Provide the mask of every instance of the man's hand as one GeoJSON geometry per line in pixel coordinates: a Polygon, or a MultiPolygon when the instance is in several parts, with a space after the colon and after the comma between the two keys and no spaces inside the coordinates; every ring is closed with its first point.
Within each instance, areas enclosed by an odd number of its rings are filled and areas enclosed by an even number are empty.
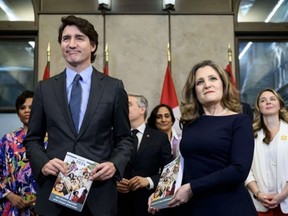
{"type": "Polygon", "coordinates": [[[129,190],[134,191],[138,190],[139,188],[143,188],[149,186],[149,181],[144,177],[138,176],[137,176],[133,177],[133,178],[129,180],[129,182],[128,186],[129,190]]]}
{"type": "Polygon", "coordinates": [[[42,171],[43,175],[47,176],[50,175],[57,176],[59,172],[60,172],[65,175],[67,175],[66,174],[68,170],[67,166],[65,162],[57,158],[55,158],[46,163],[42,169],[42,171]]]}
{"type": "Polygon", "coordinates": [[[128,183],[129,185],[129,180],[124,178],[120,181],[118,182],[117,183],[117,188],[118,192],[123,193],[127,193],[129,192],[128,183]]]}
{"type": "Polygon", "coordinates": [[[94,180],[102,181],[107,180],[113,177],[116,171],[116,169],[115,165],[111,162],[103,162],[105,163],[98,164],[94,167],[91,173],[91,180],[96,181],[94,180]]]}

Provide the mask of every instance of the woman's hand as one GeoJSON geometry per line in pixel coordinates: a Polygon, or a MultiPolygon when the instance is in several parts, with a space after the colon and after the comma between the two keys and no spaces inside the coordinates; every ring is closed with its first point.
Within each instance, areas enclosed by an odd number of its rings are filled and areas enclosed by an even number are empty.
{"type": "Polygon", "coordinates": [[[22,198],[22,197],[11,192],[5,197],[12,203],[13,207],[14,206],[18,209],[22,209],[30,205],[29,204],[25,199],[22,198]]]}
{"type": "Polygon", "coordinates": [[[276,200],[272,201],[274,196],[276,195],[275,193],[271,194],[272,193],[267,193],[269,194],[265,193],[262,192],[258,194],[257,200],[261,202],[263,206],[265,206],[267,208],[271,209],[277,207],[278,204],[274,201],[276,200]]]}
{"type": "Polygon", "coordinates": [[[155,214],[159,211],[159,210],[153,207],[151,207],[152,200],[154,196],[155,193],[152,193],[149,198],[148,201],[148,212],[154,215],[155,214]]]}
{"type": "Polygon", "coordinates": [[[279,194],[274,194],[270,199],[270,204],[269,208],[276,208],[279,204],[280,206],[280,203],[284,200],[285,200],[286,197],[285,194],[281,193],[277,193],[279,194]]]}
{"type": "Polygon", "coordinates": [[[171,207],[176,207],[182,204],[186,203],[191,199],[193,195],[190,184],[188,183],[183,185],[177,190],[172,199],[168,204],[171,207]]]}

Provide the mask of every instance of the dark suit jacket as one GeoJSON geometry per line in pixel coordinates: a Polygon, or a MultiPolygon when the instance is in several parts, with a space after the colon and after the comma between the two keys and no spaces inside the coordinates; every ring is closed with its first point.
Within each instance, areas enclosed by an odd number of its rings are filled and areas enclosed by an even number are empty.
{"type": "Polygon", "coordinates": [[[134,161],[130,161],[127,166],[125,171],[124,178],[130,179],[135,176],[147,177],[151,178],[154,184],[154,189],[152,190],[145,188],[140,189],[134,192],[130,192],[125,194],[121,193],[118,193],[119,196],[118,201],[118,216],[140,216],[148,215],[148,199],[152,192],[154,192],[159,180],[162,168],[168,163],[174,159],[171,153],[171,147],[170,143],[166,134],[160,131],[150,128],[146,126],[136,157],[134,161]]]}
{"type": "MultiPolygon", "coordinates": [[[[133,148],[133,139],[130,134],[130,125],[128,117],[128,98],[123,86],[122,81],[106,76],[93,69],[90,94],[86,112],[80,129],[79,134],[76,133],[71,116],[68,104],[66,89],[66,75],[65,71],[53,77],[46,81],[41,81],[38,83],[33,101],[27,136],[24,142],[27,150],[27,155],[30,161],[33,173],[39,185],[37,196],[36,209],[38,214],[43,215],[57,215],[63,207],[47,200],[51,191],[55,180],[55,176],[43,176],[41,169],[48,161],[54,158],[64,159],[66,152],[71,152],[100,163],[110,161],[114,163],[117,169],[116,176],[118,180],[122,178],[122,175],[129,159],[133,148]],[[45,150],[43,146],[43,141],[46,131],[48,132],[48,148],[45,150]]],[[[86,203],[93,215],[109,216],[116,214],[117,200],[117,191],[116,178],[102,182],[94,182],[88,196],[86,203]]]]}
{"type": "Polygon", "coordinates": [[[250,105],[248,103],[242,102],[241,101],[242,109],[242,113],[247,114],[250,118],[253,122],[253,112],[250,105]]]}

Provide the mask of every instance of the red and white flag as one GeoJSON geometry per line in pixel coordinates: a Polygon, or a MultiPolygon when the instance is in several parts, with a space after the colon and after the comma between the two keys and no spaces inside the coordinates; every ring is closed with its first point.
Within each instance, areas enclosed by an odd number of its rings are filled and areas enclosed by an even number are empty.
{"type": "Polygon", "coordinates": [[[230,43],[228,45],[228,60],[229,62],[227,66],[226,65],[226,70],[228,74],[230,77],[230,81],[232,85],[236,88],[236,83],[233,75],[232,68],[232,51],[230,43]]]}
{"type": "Polygon", "coordinates": [[[176,120],[175,121],[173,127],[176,130],[177,134],[181,134],[182,132],[179,125],[179,122],[181,115],[178,102],[177,96],[173,80],[171,73],[171,66],[169,60],[168,63],[164,80],[162,90],[161,99],[160,103],[163,104],[169,105],[172,109],[176,120]]]}
{"type": "Polygon", "coordinates": [[[42,80],[46,80],[50,78],[50,42],[48,42],[47,53],[47,62],[43,75],[42,80]]]}
{"type": "Polygon", "coordinates": [[[104,68],[103,69],[103,73],[108,76],[109,74],[109,65],[107,61],[105,61],[104,68]]]}
{"type": "Polygon", "coordinates": [[[230,77],[231,84],[235,87],[236,87],[236,83],[234,78],[232,70],[231,63],[230,63],[226,66],[226,70],[230,77]]]}
{"type": "Polygon", "coordinates": [[[44,71],[44,72],[42,80],[46,80],[50,78],[50,63],[48,60],[44,71]]]}

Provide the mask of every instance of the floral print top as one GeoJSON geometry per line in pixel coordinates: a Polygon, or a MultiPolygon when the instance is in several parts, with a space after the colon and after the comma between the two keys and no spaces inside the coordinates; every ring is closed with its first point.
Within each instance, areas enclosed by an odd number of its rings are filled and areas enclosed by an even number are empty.
{"type": "Polygon", "coordinates": [[[36,197],[36,182],[33,177],[30,165],[26,156],[26,150],[22,143],[26,135],[23,130],[23,128],[19,128],[19,129],[5,135],[3,137],[0,141],[0,215],[5,216],[28,216],[36,214],[28,207],[24,209],[20,210],[13,206],[11,202],[7,199],[5,197],[10,191],[22,197],[28,201],[36,197]]]}

